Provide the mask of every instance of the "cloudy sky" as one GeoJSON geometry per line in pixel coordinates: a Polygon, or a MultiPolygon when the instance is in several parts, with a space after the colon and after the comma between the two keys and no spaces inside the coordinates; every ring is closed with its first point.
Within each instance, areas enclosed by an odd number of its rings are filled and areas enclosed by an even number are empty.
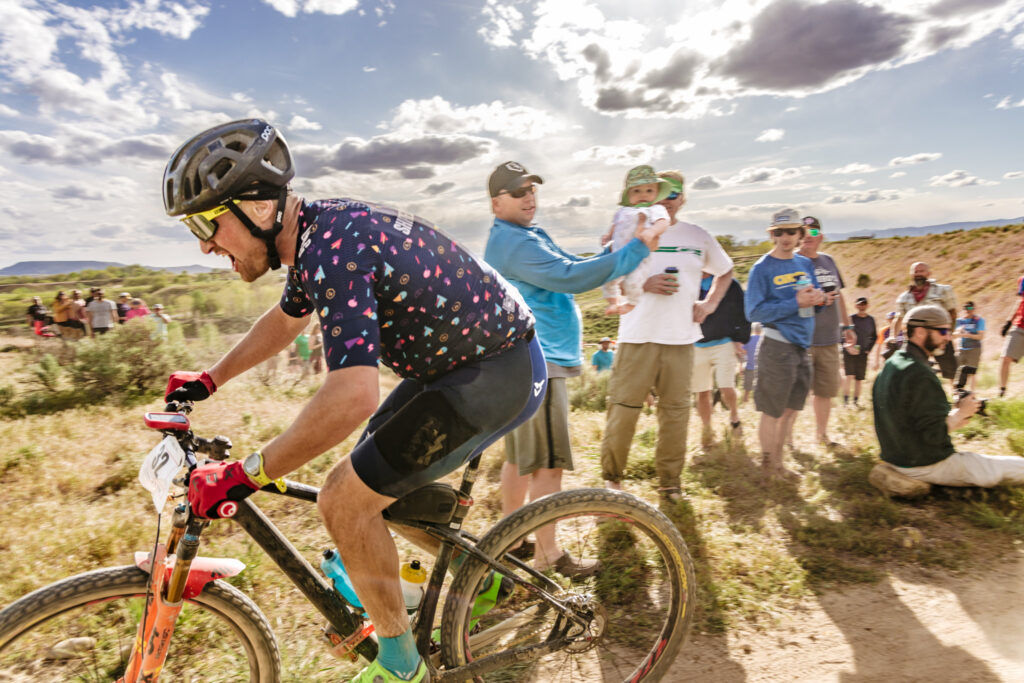
{"type": "Polygon", "coordinates": [[[125,1],[66,3],[44,0],[0,0],[0,265],[35,259],[95,259],[157,265],[226,264],[200,254],[193,237],[163,210],[159,189],[164,162],[178,144],[199,130],[229,120],[260,115],[279,126],[292,147],[298,164],[297,192],[311,198],[350,196],[390,203],[430,219],[474,249],[481,250],[491,218],[484,181],[496,164],[513,158],[544,177],[537,220],[571,250],[592,250],[611,219],[627,168],[644,163],[685,173],[689,200],[684,217],[718,234],[760,237],[771,213],[787,204],[819,217],[828,233],[1024,216],[1024,0],[377,0],[125,1]]]}

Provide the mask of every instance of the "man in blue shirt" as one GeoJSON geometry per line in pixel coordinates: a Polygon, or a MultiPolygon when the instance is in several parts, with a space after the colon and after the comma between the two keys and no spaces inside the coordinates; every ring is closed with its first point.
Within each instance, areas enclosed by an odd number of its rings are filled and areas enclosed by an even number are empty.
{"type": "Polygon", "coordinates": [[[758,351],[756,384],[754,393],[756,409],[762,413],[759,430],[762,454],[763,475],[767,478],[798,476],[783,466],[782,449],[789,437],[797,413],[803,408],[810,386],[810,366],[808,350],[813,338],[815,307],[826,302],[827,296],[817,286],[813,263],[807,258],[794,253],[804,237],[805,228],[799,214],[790,208],[774,213],[769,230],[774,247],[751,268],[745,300],[746,318],[763,324],[763,337],[758,351]]]}
{"type": "MultiPolygon", "coordinates": [[[[976,315],[973,301],[967,301],[964,307],[964,317],[957,319],[954,335],[960,339],[959,348],[956,355],[958,366],[971,366],[978,370],[982,347],[982,341],[986,327],[984,319],[976,315]]],[[[974,392],[977,374],[971,374],[970,379],[970,390],[974,392]]]]}
{"type": "Polygon", "coordinates": [[[591,360],[591,364],[598,373],[611,369],[614,361],[614,352],[610,349],[611,339],[606,336],[601,339],[599,343],[600,347],[592,356],[591,360]]]}
{"type": "MultiPolygon", "coordinates": [[[[502,469],[503,512],[507,515],[522,506],[528,490],[532,500],[560,490],[563,469],[573,469],[568,426],[568,397],[565,378],[581,374],[582,317],[572,294],[588,291],[634,270],[658,243],[645,229],[619,251],[585,259],[562,250],[544,230],[532,224],[537,207],[537,186],[543,182],[539,176],[528,173],[524,167],[513,160],[498,166],[489,178],[488,187],[495,219],[485,249],[485,260],[518,289],[536,317],[536,332],[547,363],[549,381],[542,405],[531,419],[505,436],[506,462],[502,469]]],[[[552,568],[567,576],[586,576],[596,571],[596,561],[572,557],[556,545],[553,525],[536,534],[535,566],[540,569],[552,568]]]]}

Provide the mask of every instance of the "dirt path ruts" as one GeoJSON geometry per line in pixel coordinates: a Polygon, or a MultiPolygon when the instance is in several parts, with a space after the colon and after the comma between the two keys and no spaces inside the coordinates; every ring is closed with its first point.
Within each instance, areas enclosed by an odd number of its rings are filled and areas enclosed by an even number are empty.
{"type": "Polygon", "coordinates": [[[694,633],[669,676],[668,681],[755,682],[818,682],[867,683],[953,682],[1024,681],[1024,552],[980,573],[968,576],[908,571],[894,573],[876,584],[827,593],[805,600],[795,609],[780,615],[778,626],[762,631],[735,631],[715,637],[694,633]]]}

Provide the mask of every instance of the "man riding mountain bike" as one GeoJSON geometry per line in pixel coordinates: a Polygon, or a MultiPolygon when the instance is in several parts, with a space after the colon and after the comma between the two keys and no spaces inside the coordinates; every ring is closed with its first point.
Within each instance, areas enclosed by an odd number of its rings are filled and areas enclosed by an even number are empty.
{"type": "Polygon", "coordinates": [[[203,400],[229,380],[288,347],[315,313],[318,317],[328,372],[325,382],[288,429],[243,461],[203,464],[192,473],[189,486],[196,513],[209,518],[231,517],[241,499],[340,443],[369,417],[369,422],[354,450],[330,470],[318,497],[319,511],[378,635],[380,655],[354,681],[428,681],[429,674],[414,644],[400,587],[398,553],[381,514],[394,500],[460,467],[534,413],[547,384],[544,359],[534,335],[534,316],[515,290],[499,274],[426,221],[395,209],[353,199],[308,201],[293,194],[288,186],[296,170],[282,134],[263,120],[247,119],[212,127],[188,140],[172,155],[165,170],[162,189],[167,213],[181,218],[200,242],[202,252],[227,256],[242,279],[249,283],[272,269],[289,266],[281,301],[263,314],[241,341],[213,366],[202,373],[173,373],[167,400],[203,400]],[[378,361],[404,379],[378,408],[378,361]]]}

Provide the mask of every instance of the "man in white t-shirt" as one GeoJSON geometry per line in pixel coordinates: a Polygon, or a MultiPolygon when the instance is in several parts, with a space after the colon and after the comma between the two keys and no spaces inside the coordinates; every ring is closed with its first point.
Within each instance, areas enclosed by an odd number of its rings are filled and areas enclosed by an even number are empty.
{"type": "Polygon", "coordinates": [[[658,397],[658,434],[655,458],[659,490],[667,500],[676,501],[681,498],[680,477],[685,457],[694,343],[702,338],[700,323],[715,310],[731,283],[733,271],[732,261],[712,235],[698,226],[676,220],[676,213],[685,203],[683,176],[677,170],[657,174],[671,182],[672,192],[661,203],[668,212],[671,223],[646,263],[647,272],[643,295],[637,307],[621,317],[614,371],[609,384],[609,405],[606,428],[601,448],[602,471],[606,486],[619,490],[636,425],[644,401],[652,387],[658,397]],[[714,281],[706,299],[698,301],[702,272],[713,274],[714,281]]]}
{"type": "Polygon", "coordinates": [[[94,290],[92,299],[85,307],[85,309],[91,331],[91,336],[108,332],[118,318],[116,303],[105,299],[103,291],[99,289],[94,290]]]}

